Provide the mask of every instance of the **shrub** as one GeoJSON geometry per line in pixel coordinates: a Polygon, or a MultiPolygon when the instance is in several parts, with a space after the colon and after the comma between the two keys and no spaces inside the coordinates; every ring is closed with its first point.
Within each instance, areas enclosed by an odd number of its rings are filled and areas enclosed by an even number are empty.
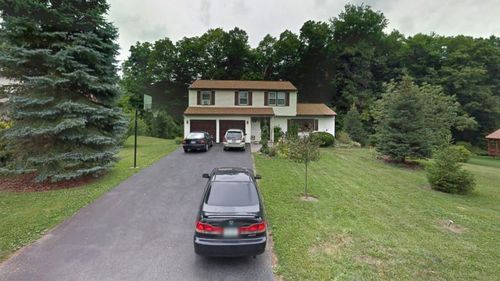
{"type": "Polygon", "coordinates": [[[433,160],[427,167],[427,177],[430,184],[433,189],[449,193],[465,194],[471,191],[475,185],[475,181],[472,175],[461,167],[459,156],[453,147],[447,147],[440,150],[435,153],[433,160]]]}
{"type": "Polygon", "coordinates": [[[466,147],[459,145],[453,145],[449,147],[450,151],[451,152],[455,154],[458,160],[458,162],[460,162],[464,163],[468,161],[472,155],[472,154],[466,147]]]}
{"type": "Polygon", "coordinates": [[[349,146],[352,142],[352,141],[348,133],[344,131],[341,131],[336,134],[336,139],[338,143],[343,144],[349,144],[349,146]]]}
{"type": "Polygon", "coordinates": [[[181,130],[181,126],[164,110],[158,110],[154,112],[146,112],[144,115],[144,120],[148,127],[147,134],[149,136],[160,138],[171,139],[175,138],[177,136],[181,135],[182,131],[181,130]]]}
{"type": "Polygon", "coordinates": [[[289,150],[290,146],[288,142],[279,142],[274,146],[276,151],[276,156],[283,159],[287,159],[289,156],[289,150]]]}
{"type": "Polygon", "coordinates": [[[291,124],[288,128],[286,134],[287,139],[294,140],[299,137],[298,136],[299,126],[296,124],[291,124]]]}
{"type": "Polygon", "coordinates": [[[181,144],[183,142],[184,138],[182,137],[175,137],[174,142],[175,140],[175,144],[181,144]]]}
{"type": "MultiPolygon", "coordinates": [[[[138,113],[137,128],[137,134],[143,136],[148,136],[148,127],[143,117],[139,114],[138,113]]],[[[129,121],[129,125],[127,133],[127,136],[131,136],[134,135],[135,125],[135,112],[130,113],[129,121]]]]}
{"type": "Polygon", "coordinates": [[[314,132],[313,134],[312,132],[312,137],[316,139],[319,143],[320,147],[328,147],[334,145],[335,140],[334,136],[329,133],[325,132],[314,132]]]}
{"type": "Polygon", "coordinates": [[[283,136],[283,132],[281,128],[282,127],[276,126],[273,128],[274,136],[274,143],[277,143],[283,136]]]}
{"type": "Polygon", "coordinates": [[[12,124],[12,122],[4,121],[0,119],[0,168],[7,165],[12,156],[10,152],[10,151],[7,150],[7,146],[5,141],[3,139],[2,135],[2,131],[5,129],[11,128],[12,124]]]}

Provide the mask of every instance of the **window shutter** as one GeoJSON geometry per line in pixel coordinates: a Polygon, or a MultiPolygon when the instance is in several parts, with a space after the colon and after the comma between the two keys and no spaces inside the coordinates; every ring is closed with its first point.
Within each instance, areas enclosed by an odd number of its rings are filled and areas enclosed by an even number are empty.
{"type": "Polygon", "coordinates": [[[211,105],[215,105],[215,92],[213,89],[211,92],[211,105]]]}
{"type": "Polygon", "coordinates": [[[234,105],[239,105],[239,92],[237,91],[235,91],[234,100],[234,105]]]}
{"type": "Polygon", "coordinates": [[[268,92],[264,92],[264,105],[267,106],[269,105],[268,96],[268,92]]]}
{"type": "Polygon", "coordinates": [[[252,105],[252,92],[248,92],[248,105],[252,105]]]}
{"type": "Polygon", "coordinates": [[[201,105],[201,91],[197,91],[197,105],[201,105]]]}
{"type": "Polygon", "coordinates": [[[288,106],[289,106],[289,94],[291,93],[287,92],[285,94],[285,105],[288,106]]]}
{"type": "Polygon", "coordinates": [[[314,130],[317,131],[318,131],[318,119],[314,119],[314,130]]]}

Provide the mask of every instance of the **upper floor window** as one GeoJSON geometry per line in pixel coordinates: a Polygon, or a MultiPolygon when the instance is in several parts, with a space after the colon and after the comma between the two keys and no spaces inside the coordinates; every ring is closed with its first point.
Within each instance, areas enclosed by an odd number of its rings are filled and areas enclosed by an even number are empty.
{"type": "Polygon", "coordinates": [[[238,94],[239,101],[239,105],[249,105],[249,101],[248,92],[246,91],[240,91],[238,94]]]}
{"type": "Polygon", "coordinates": [[[284,92],[269,92],[268,95],[268,104],[272,106],[285,106],[286,104],[286,93],[284,92]]]}
{"type": "Polygon", "coordinates": [[[211,104],[212,92],[210,91],[201,91],[201,104],[204,105],[209,105],[211,104]]]}

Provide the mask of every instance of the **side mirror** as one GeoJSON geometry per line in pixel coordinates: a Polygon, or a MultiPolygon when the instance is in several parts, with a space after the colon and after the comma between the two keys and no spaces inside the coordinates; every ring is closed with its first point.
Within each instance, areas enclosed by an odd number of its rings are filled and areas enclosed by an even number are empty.
{"type": "Polygon", "coordinates": [[[201,175],[203,176],[201,177],[206,178],[210,178],[210,175],[207,173],[205,173],[201,175]]]}
{"type": "Polygon", "coordinates": [[[257,174],[256,176],[255,174],[255,179],[262,179],[261,175],[257,174]]]}

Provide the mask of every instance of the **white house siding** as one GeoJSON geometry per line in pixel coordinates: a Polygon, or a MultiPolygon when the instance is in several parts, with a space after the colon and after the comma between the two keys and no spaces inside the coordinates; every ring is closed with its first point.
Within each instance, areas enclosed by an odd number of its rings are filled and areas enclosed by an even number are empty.
{"type": "Polygon", "coordinates": [[[329,116],[325,117],[319,117],[314,119],[318,119],[318,131],[328,132],[334,136],[335,136],[335,116],[329,116]]]}
{"type": "Polygon", "coordinates": [[[246,133],[245,142],[250,143],[251,141],[251,117],[247,116],[218,116],[208,115],[202,116],[197,115],[195,116],[184,116],[184,138],[190,133],[190,127],[189,122],[191,119],[196,120],[216,120],[216,132],[215,139],[216,137],[216,142],[220,142],[219,135],[219,120],[245,120],[245,131],[246,133]]]}

